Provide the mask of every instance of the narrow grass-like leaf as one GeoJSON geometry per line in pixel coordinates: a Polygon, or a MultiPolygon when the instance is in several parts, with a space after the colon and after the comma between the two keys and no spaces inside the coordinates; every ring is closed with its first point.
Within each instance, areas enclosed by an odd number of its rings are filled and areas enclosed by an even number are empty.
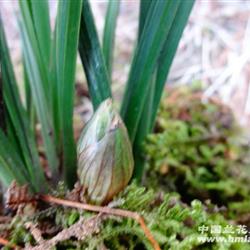
{"type": "Polygon", "coordinates": [[[141,36],[145,25],[146,19],[148,15],[150,8],[152,2],[154,5],[155,1],[153,0],[140,0],[140,6],[139,23],[138,36],[138,40],[139,40],[141,36]]]}
{"type": "Polygon", "coordinates": [[[67,0],[62,0],[59,2],[58,11],[56,33],[56,57],[57,73],[59,104],[59,112],[62,129],[63,145],[63,163],[66,183],[72,188],[76,179],[76,148],[73,133],[73,116],[74,94],[75,73],[76,63],[76,58],[78,47],[78,41],[82,3],[82,0],[69,1],[67,0]]]}
{"type": "Polygon", "coordinates": [[[6,163],[6,162],[2,155],[0,155],[0,179],[2,184],[6,187],[8,187],[11,183],[14,179],[15,181],[15,177],[12,171],[9,167],[8,163],[6,163]]]}
{"type": "Polygon", "coordinates": [[[30,84],[29,78],[27,74],[27,70],[25,65],[25,61],[23,59],[23,69],[24,81],[25,99],[25,106],[27,115],[29,119],[30,125],[30,127],[33,133],[34,133],[35,129],[36,118],[35,115],[35,109],[34,104],[32,99],[31,86],[30,88],[31,82],[30,84]]]}
{"type": "MultiPolygon", "coordinates": [[[[35,42],[36,49],[40,51],[37,54],[37,62],[40,63],[40,70],[42,73],[44,88],[44,92],[49,103],[51,105],[50,97],[51,93],[51,82],[49,82],[49,73],[51,42],[51,34],[50,25],[49,10],[48,1],[46,0],[33,1],[27,0],[21,0],[20,3],[23,21],[25,22],[25,26],[29,35],[35,42]]],[[[32,100],[32,96],[30,86],[30,81],[26,71],[25,61],[24,64],[24,73],[25,93],[26,109],[27,109],[32,128],[34,127],[35,117],[35,111],[34,106],[32,100]]]]}
{"type": "Polygon", "coordinates": [[[111,96],[110,82],[107,71],[103,55],[98,38],[93,16],[91,10],[88,0],[83,0],[83,5],[82,9],[80,30],[79,45],[79,51],[82,62],[87,80],[89,91],[92,101],[95,110],[99,105],[100,103],[111,96]]]}
{"type": "Polygon", "coordinates": [[[175,15],[173,18],[171,27],[165,39],[164,45],[160,55],[157,67],[154,76],[155,78],[151,84],[146,103],[145,102],[144,108],[136,135],[136,138],[134,144],[134,153],[136,165],[134,176],[138,179],[140,179],[143,173],[144,164],[145,160],[142,154],[142,143],[146,137],[147,134],[152,130],[157,111],[161,96],[172,61],[184,28],[193,5],[193,1],[182,1],[179,5],[175,15]]]}
{"type": "MultiPolygon", "coordinates": [[[[27,0],[21,0],[20,3],[21,10],[23,14],[23,19],[25,22],[25,26],[29,34],[29,38],[34,40],[38,44],[33,44],[39,52],[37,56],[36,56],[39,66],[42,60],[42,67],[39,68],[42,73],[44,88],[44,92],[48,100],[48,104],[51,117],[50,120],[52,121],[54,132],[54,138],[58,154],[61,154],[60,147],[60,142],[59,135],[61,131],[59,127],[59,118],[58,109],[53,105],[58,102],[57,91],[53,88],[57,85],[55,75],[56,75],[54,57],[55,59],[55,48],[52,43],[52,34],[50,26],[49,10],[48,1],[46,0],[33,1],[27,0]]],[[[34,105],[32,105],[29,114],[33,120],[34,117],[34,105]]]]}
{"type": "Polygon", "coordinates": [[[133,176],[134,177],[140,180],[142,176],[144,167],[145,159],[143,154],[141,153],[143,152],[142,145],[146,137],[151,131],[151,117],[153,109],[153,105],[155,92],[155,80],[156,76],[155,71],[151,78],[151,82],[149,91],[144,105],[143,110],[136,135],[135,138],[133,145],[133,151],[135,163],[135,167],[134,171],[133,176]]]}
{"type": "Polygon", "coordinates": [[[31,92],[30,83],[27,73],[27,71],[24,59],[23,60],[23,71],[24,83],[25,99],[25,106],[28,114],[30,117],[32,102],[32,97],[31,92]]]}
{"type": "MultiPolygon", "coordinates": [[[[153,105],[155,86],[155,74],[152,74],[152,76],[150,80],[150,85],[147,97],[146,96],[146,101],[144,106],[143,111],[138,128],[138,136],[136,136],[135,143],[136,145],[136,142],[141,142],[146,134],[149,132],[151,122],[149,118],[151,114],[153,105]]],[[[146,21],[150,8],[154,8],[155,1],[151,0],[141,0],[140,3],[140,8],[139,25],[138,40],[139,40],[142,34],[146,21]]]]}
{"type": "Polygon", "coordinates": [[[150,82],[151,82],[145,104],[144,105],[142,114],[139,123],[137,131],[133,145],[133,151],[135,163],[135,167],[133,175],[133,177],[137,179],[137,180],[141,180],[143,173],[145,162],[145,157],[143,153],[142,154],[143,151],[142,144],[146,138],[146,136],[150,133],[152,129],[151,124],[151,120],[153,109],[155,91],[156,77],[156,72],[154,72],[151,78],[150,82]]]}
{"type": "Polygon", "coordinates": [[[0,17],[0,52],[2,67],[2,76],[4,92],[4,99],[6,106],[6,111],[10,120],[14,136],[16,141],[20,148],[19,153],[23,161],[29,175],[29,181],[34,184],[36,183],[36,190],[42,190],[46,185],[44,174],[40,165],[39,160],[38,153],[36,149],[35,138],[31,131],[29,127],[29,122],[25,111],[22,105],[19,95],[17,85],[15,78],[14,73],[11,62],[5,37],[2,23],[0,17]]]}
{"type": "Polygon", "coordinates": [[[50,22],[48,5],[48,1],[46,0],[40,0],[38,1],[30,1],[31,8],[32,12],[32,17],[34,25],[37,40],[40,52],[42,56],[43,63],[46,65],[49,65],[50,59],[50,53],[51,39],[50,22]]]}
{"type": "MultiPolygon", "coordinates": [[[[2,130],[0,128],[0,142],[1,140],[0,147],[0,176],[1,180],[6,186],[8,185],[14,180],[21,184],[28,183],[30,182],[27,172],[24,165],[23,164],[21,159],[14,149],[10,143],[8,139],[4,134],[2,130]]],[[[34,183],[30,183],[33,184],[31,187],[34,191],[34,183]]]]}
{"type": "Polygon", "coordinates": [[[155,90],[151,120],[151,128],[153,127],[155,120],[162,93],[171,65],[184,29],[188,20],[190,14],[195,0],[189,0],[187,1],[182,1],[176,13],[173,23],[165,41],[164,44],[159,61],[160,62],[158,66],[156,79],[155,90]]]}
{"type": "Polygon", "coordinates": [[[180,1],[165,1],[157,0],[149,11],[143,31],[136,50],[131,67],[128,81],[122,105],[121,114],[127,127],[132,144],[133,143],[143,109],[150,85],[150,80],[155,69],[165,38],[167,35],[171,26],[171,21],[173,18],[180,1]]]}
{"type": "MultiPolygon", "coordinates": [[[[138,132],[136,135],[136,137],[134,145],[141,142],[149,131],[150,130],[151,120],[148,118],[151,116],[154,97],[155,85],[155,74],[153,73],[150,79],[149,84],[149,90],[146,99],[147,100],[144,105],[143,110],[139,124],[138,128],[138,132]]],[[[154,8],[155,1],[151,0],[141,0],[140,3],[140,7],[139,26],[138,39],[139,41],[142,34],[146,21],[150,8],[154,8]]]]}
{"type": "MultiPolygon", "coordinates": [[[[49,82],[49,59],[47,54],[50,53],[50,45],[48,45],[50,37],[46,38],[48,35],[49,30],[46,28],[48,25],[48,17],[46,14],[46,0],[36,1],[23,0],[19,0],[19,4],[21,12],[21,20],[29,41],[32,47],[35,60],[39,70],[42,81],[42,86],[45,97],[49,107],[51,107],[51,101],[50,97],[51,91],[51,85],[49,82]],[[43,13],[40,11],[45,10],[44,17],[41,17],[43,13]],[[38,16],[34,16],[36,13],[38,16]],[[42,7],[42,9],[39,8],[42,7]]],[[[50,108],[49,111],[48,116],[51,112],[50,108]]]]}
{"type": "MultiPolygon", "coordinates": [[[[150,131],[151,120],[150,118],[152,111],[154,97],[155,83],[155,74],[153,74],[150,80],[150,84],[149,89],[143,109],[143,111],[139,123],[135,139],[133,145],[133,152],[136,166],[134,170],[133,176],[139,179],[141,178],[139,178],[142,174],[145,161],[144,157],[142,154],[142,149],[141,145],[149,131],[150,131]]],[[[142,34],[145,24],[150,8],[150,7],[153,8],[153,4],[156,2],[152,0],[141,0],[140,3],[139,30],[138,28],[138,40],[139,40],[142,34]]]]}
{"type": "MultiPolygon", "coordinates": [[[[25,166],[25,160],[24,162],[23,156],[21,152],[22,148],[20,146],[19,141],[16,135],[16,132],[14,127],[10,116],[6,108],[5,117],[6,125],[6,129],[7,130],[3,131],[6,135],[8,139],[17,153],[19,153],[20,156],[25,166]]],[[[28,169],[27,166],[26,168],[28,169]]]]}
{"type": "Polygon", "coordinates": [[[21,34],[22,39],[23,43],[23,53],[27,71],[27,74],[31,83],[31,88],[34,104],[36,109],[36,113],[39,121],[41,124],[41,130],[45,151],[49,165],[54,177],[58,177],[58,162],[55,149],[54,143],[52,138],[53,130],[51,122],[51,118],[47,101],[45,95],[42,81],[43,81],[37,60],[36,55],[39,53],[35,50],[38,49],[34,46],[32,39],[29,38],[27,31],[23,22],[20,22],[21,34]]]}
{"type": "Polygon", "coordinates": [[[2,69],[1,54],[0,56],[0,129],[2,129],[4,131],[6,127],[5,118],[5,108],[3,96],[3,90],[2,73],[2,69]]]}
{"type": "Polygon", "coordinates": [[[49,73],[50,80],[51,86],[52,109],[52,117],[54,128],[54,137],[56,148],[57,154],[60,155],[62,154],[62,133],[60,120],[59,105],[59,97],[58,95],[60,87],[60,82],[57,81],[57,65],[56,52],[57,54],[56,47],[56,25],[55,28],[52,42],[51,59],[49,73]]]}
{"type": "Polygon", "coordinates": [[[109,0],[108,6],[106,14],[104,30],[103,37],[103,53],[107,68],[108,74],[110,79],[112,79],[112,72],[113,56],[115,37],[115,33],[117,21],[117,19],[119,12],[120,0],[109,0]]]}

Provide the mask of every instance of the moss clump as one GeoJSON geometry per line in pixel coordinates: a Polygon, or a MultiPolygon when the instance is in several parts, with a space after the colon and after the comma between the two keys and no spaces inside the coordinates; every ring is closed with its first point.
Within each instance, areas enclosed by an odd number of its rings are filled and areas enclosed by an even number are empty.
{"type": "MultiPolygon", "coordinates": [[[[222,229],[230,226],[230,224],[218,211],[210,209],[197,200],[193,200],[190,206],[183,203],[180,199],[179,195],[174,193],[164,194],[157,194],[151,189],[147,190],[143,187],[139,187],[132,183],[118,199],[122,202],[121,208],[137,211],[143,215],[148,225],[156,240],[160,243],[161,249],[181,249],[179,250],[191,249],[249,249],[248,245],[244,244],[225,242],[227,243],[203,243],[199,240],[201,236],[214,236],[209,230],[216,225],[222,229]],[[202,228],[208,229],[208,231],[201,233],[202,228]]],[[[104,224],[100,233],[95,239],[97,243],[103,242],[110,249],[153,249],[144,236],[138,224],[130,219],[123,219],[119,221],[110,220],[104,224]]],[[[223,237],[226,241],[230,234],[224,234],[222,230],[217,236],[223,237]]],[[[231,225],[234,228],[238,227],[235,225],[231,225]]],[[[96,246],[97,244],[92,245],[96,246]]]]}
{"type": "Polygon", "coordinates": [[[236,122],[230,109],[224,106],[213,99],[203,101],[200,92],[188,89],[187,87],[170,90],[167,96],[163,101],[160,108],[155,129],[155,133],[149,136],[145,146],[145,153],[148,158],[145,185],[152,187],[157,190],[161,189],[165,192],[177,192],[181,195],[181,199],[188,203],[195,198],[205,202],[209,200],[213,203],[232,208],[229,216],[246,211],[243,207],[250,206],[249,200],[250,190],[250,175],[248,171],[249,163],[249,147],[242,140],[242,132],[236,122]]]}
{"type": "MultiPolygon", "coordinates": [[[[206,236],[211,237],[215,235],[210,231],[212,227],[216,226],[224,229],[230,226],[236,231],[238,226],[226,220],[216,209],[203,205],[200,201],[196,200],[192,201],[190,206],[183,203],[178,194],[172,193],[167,194],[161,193],[157,193],[151,189],[140,187],[133,183],[112,202],[120,208],[138,212],[143,216],[154,237],[159,243],[162,249],[178,249],[182,250],[191,249],[213,249],[220,250],[225,249],[240,250],[249,249],[249,245],[242,243],[236,243],[226,242],[231,235],[222,231],[216,234],[217,237],[222,237],[225,242],[204,243],[200,238],[206,236]]],[[[129,218],[112,217],[102,223],[98,232],[81,242],[73,238],[61,242],[53,249],[86,249],[90,250],[99,249],[102,245],[111,250],[130,249],[135,249],[142,250],[146,249],[151,250],[152,246],[144,234],[140,226],[134,220],[129,218]]],[[[26,217],[15,219],[18,226],[14,227],[11,234],[12,237],[11,242],[21,245],[28,243],[35,245],[34,239],[30,237],[30,233],[25,234],[30,238],[20,237],[16,238],[17,233],[24,232],[24,225],[29,221],[35,222],[38,229],[42,230],[42,226],[45,222],[50,222],[52,227],[57,227],[59,232],[65,228],[68,228],[82,217],[88,218],[95,214],[74,209],[60,207],[56,209],[51,209],[46,212],[40,212],[34,217],[26,217]]],[[[54,231],[53,235],[46,234],[46,240],[56,235],[54,231]]],[[[239,233],[235,236],[244,237],[245,233],[239,233]]]]}

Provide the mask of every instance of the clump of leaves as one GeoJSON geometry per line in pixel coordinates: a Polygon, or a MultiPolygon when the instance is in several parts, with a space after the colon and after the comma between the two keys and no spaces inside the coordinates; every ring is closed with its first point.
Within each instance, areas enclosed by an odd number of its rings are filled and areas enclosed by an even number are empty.
{"type": "Polygon", "coordinates": [[[231,110],[214,99],[202,100],[202,96],[200,90],[196,90],[185,87],[170,90],[167,97],[162,102],[158,115],[155,133],[149,136],[145,145],[145,152],[148,158],[146,179],[145,184],[156,189],[160,188],[165,191],[175,191],[179,193],[184,201],[188,202],[197,198],[203,201],[209,200],[220,205],[230,205],[236,211],[245,210],[246,205],[246,201],[250,193],[250,189],[249,185],[250,175],[247,171],[249,163],[247,161],[249,154],[248,146],[242,140],[242,130],[237,124],[231,110]]]}
{"type": "MultiPolygon", "coordinates": [[[[1,121],[0,136],[0,168],[0,180],[7,187],[15,179],[19,185],[28,183],[31,191],[35,192],[48,192],[50,187],[54,187],[63,178],[69,189],[73,188],[76,181],[77,158],[76,153],[76,144],[74,138],[73,120],[75,92],[75,77],[76,61],[78,50],[83,65],[89,94],[94,110],[107,98],[112,98],[111,81],[116,23],[119,11],[119,1],[109,1],[106,16],[102,47],[100,44],[94,17],[89,0],[58,1],[55,27],[50,25],[50,10],[48,0],[35,1],[25,0],[19,2],[20,14],[18,18],[22,43],[22,48],[24,75],[24,105],[19,94],[19,85],[16,80],[2,21],[0,16],[0,69],[1,86],[0,100],[2,95],[4,100],[0,108],[1,121]],[[46,177],[42,168],[46,166],[46,177]],[[1,111],[4,107],[5,113],[4,117],[1,111]]],[[[141,159],[141,144],[153,126],[157,110],[170,67],[195,0],[183,1],[179,0],[173,1],[141,1],[140,3],[138,38],[135,43],[133,59],[131,64],[123,99],[120,104],[120,114],[128,131],[129,138],[132,146],[135,163],[134,177],[140,180],[144,165],[141,159]]]]}

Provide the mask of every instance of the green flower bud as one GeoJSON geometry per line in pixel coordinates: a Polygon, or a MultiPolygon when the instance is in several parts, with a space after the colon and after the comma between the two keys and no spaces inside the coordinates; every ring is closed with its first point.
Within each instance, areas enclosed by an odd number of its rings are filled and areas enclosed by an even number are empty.
{"type": "Polygon", "coordinates": [[[86,190],[89,201],[96,204],[101,204],[106,203],[111,200],[114,196],[126,187],[132,175],[134,164],[131,146],[126,128],[120,116],[113,106],[111,99],[106,99],[100,106],[83,130],[78,143],[77,154],[78,152],[78,175],[80,183],[86,190]]]}

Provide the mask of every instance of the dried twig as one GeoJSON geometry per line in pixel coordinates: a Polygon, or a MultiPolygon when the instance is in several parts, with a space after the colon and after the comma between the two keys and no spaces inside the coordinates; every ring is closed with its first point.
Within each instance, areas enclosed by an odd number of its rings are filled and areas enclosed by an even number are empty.
{"type": "Polygon", "coordinates": [[[67,206],[85,210],[102,213],[114,215],[123,217],[132,218],[137,221],[140,225],[146,236],[151,243],[154,249],[156,250],[160,250],[160,246],[154,238],[150,231],[146,225],[142,216],[135,212],[129,211],[128,210],[116,209],[108,207],[104,207],[81,203],[62,199],[58,198],[48,195],[40,195],[40,199],[45,202],[59,204],[65,206],[67,206]]]}
{"type": "Polygon", "coordinates": [[[85,218],[80,218],[80,220],[76,223],[68,228],[65,229],[60,232],[50,240],[44,240],[41,235],[38,229],[32,224],[29,225],[31,230],[31,233],[38,243],[40,243],[39,245],[34,247],[30,246],[31,245],[25,247],[25,250],[39,250],[50,249],[54,247],[59,242],[67,240],[71,238],[71,237],[75,237],[79,240],[84,240],[86,237],[98,232],[100,226],[103,219],[108,218],[106,215],[106,217],[100,214],[95,216],[94,216],[86,220],[83,219],[85,218]]]}
{"type": "Polygon", "coordinates": [[[19,248],[15,245],[16,244],[11,243],[6,239],[0,237],[0,245],[7,246],[13,249],[21,249],[19,248]]]}
{"type": "Polygon", "coordinates": [[[44,243],[44,239],[43,239],[41,231],[36,227],[36,225],[31,222],[27,222],[26,224],[25,222],[25,227],[30,230],[30,232],[34,238],[37,243],[42,244],[44,243]]]}
{"type": "Polygon", "coordinates": [[[28,205],[30,205],[30,207],[36,207],[36,198],[32,195],[29,193],[28,186],[27,184],[20,186],[18,185],[16,181],[12,181],[11,185],[8,188],[6,196],[6,207],[17,211],[17,214],[21,214],[24,207],[28,205]]]}
{"type": "Polygon", "coordinates": [[[9,216],[0,216],[0,221],[1,225],[3,223],[8,223],[13,219],[9,216]]]}

